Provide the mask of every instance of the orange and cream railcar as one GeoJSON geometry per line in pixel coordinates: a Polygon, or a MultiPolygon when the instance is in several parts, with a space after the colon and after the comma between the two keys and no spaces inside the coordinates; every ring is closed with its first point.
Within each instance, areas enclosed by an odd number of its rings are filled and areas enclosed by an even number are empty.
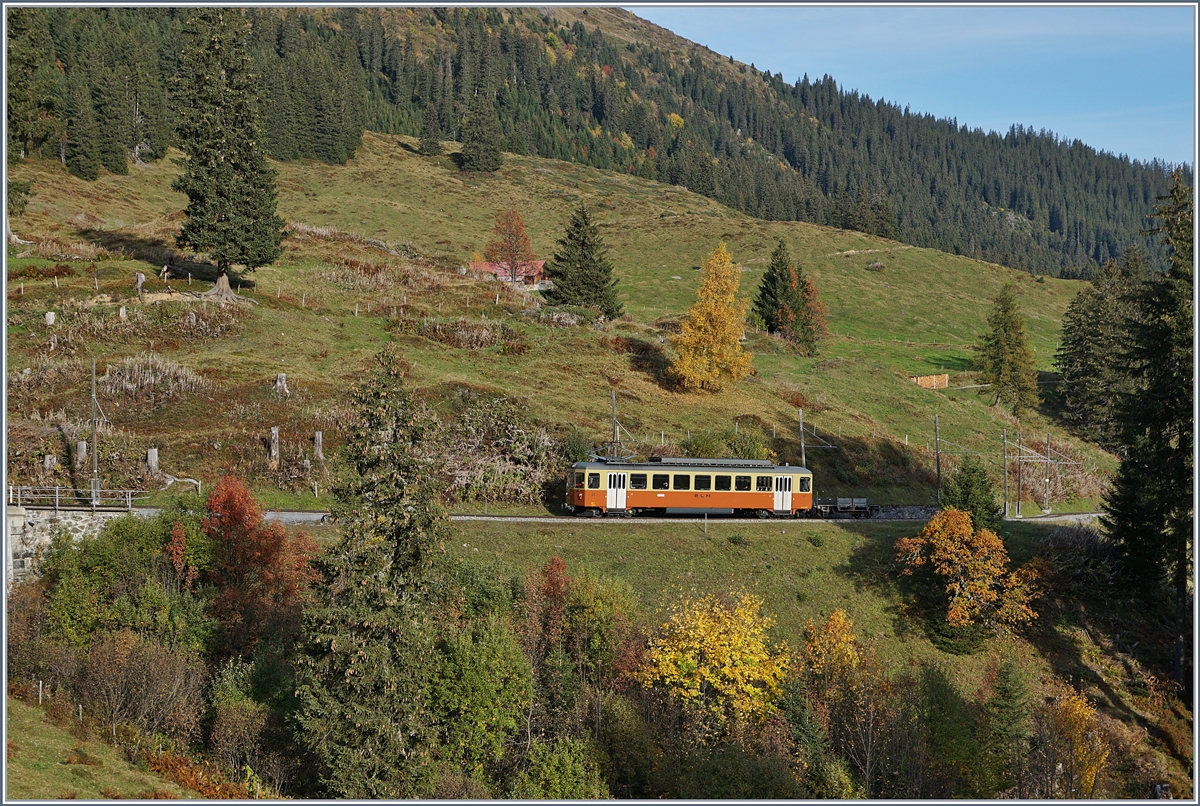
{"type": "Polygon", "coordinates": [[[766,460],[663,458],[644,463],[609,461],[575,463],[567,476],[565,509],[582,515],[662,513],[669,509],[702,510],[761,517],[807,515],[814,508],[812,472],[800,466],[777,466],[766,460]]]}

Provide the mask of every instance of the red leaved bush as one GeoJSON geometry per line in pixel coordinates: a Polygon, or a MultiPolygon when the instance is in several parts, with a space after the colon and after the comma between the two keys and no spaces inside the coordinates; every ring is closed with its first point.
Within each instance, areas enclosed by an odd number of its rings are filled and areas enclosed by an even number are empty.
{"type": "Polygon", "coordinates": [[[246,654],[267,631],[286,640],[297,634],[302,607],[315,576],[310,560],[317,552],[316,544],[303,533],[289,540],[282,524],[264,522],[262,507],[241,482],[231,477],[224,477],[209,495],[207,516],[202,523],[203,532],[214,542],[215,562],[212,576],[219,593],[211,604],[212,613],[221,622],[225,652],[246,654]]]}
{"type": "Polygon", "coordinates": [[[228,782],[217,768],[207,762],[197,763],[188,758],[169,751],[147,757],[147,764],[150,770],[187,789],[193,790],[205,798],[217,800],[230,799],[246,800],[250,798],[250,794],[245,784],[228,782]]]}

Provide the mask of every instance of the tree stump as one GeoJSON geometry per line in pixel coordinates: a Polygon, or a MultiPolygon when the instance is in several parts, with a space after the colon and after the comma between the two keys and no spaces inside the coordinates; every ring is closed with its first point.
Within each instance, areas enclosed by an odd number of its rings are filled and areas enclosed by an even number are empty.
{"type": "Polygon", "coordinates": [[[135,276],[136,288],[139,301],[143,301],[143,291],[142,287],[146,279],[145,275],[138,271],[135,276]]]}
{"type": "Polygon", "coordinates": [[[88,442],[85,440],[79,440],[76,445],[75,458],[75,465],[77,468],[83,466],[86,462],[88,455],[88,442]]]}
{"type": "Polygon", "coordinates": [[[309,459],[304,459],[302,465],[303,471],[306,478],[310,476],[311,472],[311,463],[309,459]]]}
{"type": "Polygon", "coordinates": [[[54,326],[56,321],[56,313],[53,311],[48,311],[45,315],[45,323],[47,327],[54,326]]]}
{"type": "Polygon", "coordinates": [[[57,465],[57,457],[52,454],[43,455],[43,471],[47,473],[52,472],[57,465]]]}
{"type": "Polygon", "coordinates": [[[146,455],[146,466],[149,473],[154,476],[160,475],[159,465],[158,448],[148,448],[146,455]]]}
{"type": "Polygon", "coordinates": [[[325,459],[323,452],[323,431],[316,431],[314,435],[314,443],[313,458],[323,463],[325,459]]]}
{"type": "Polygon", "coordinates": [[[272,470],[278,469],[279,463],[279,427],[272,427],[271,429],[269,454],[270,468],[272,470]]]}
{"type": "Polygon", "coordinates": [[[120,306],[118,313],[118,318],[119,316],[120,321],[127,321],[127,317],[126,310],[125,306],[120,306]]]}
{"type": "Polygon", "coordinates": [[[285,373],[278,373],[276,377],[274,388],[277,395],[281,397],[290,397],[290,391],[287,385],[285,373]]]}

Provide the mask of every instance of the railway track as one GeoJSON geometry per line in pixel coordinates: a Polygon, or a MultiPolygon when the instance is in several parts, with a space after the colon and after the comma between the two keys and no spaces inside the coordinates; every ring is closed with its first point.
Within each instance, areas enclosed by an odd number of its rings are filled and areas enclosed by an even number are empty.
{"type": "MultiPolygon", "coordinates": [[[[449,519],[458,522],[480,521],[503,522],[606,524],[621,523],[705,523],[705,517],[692,515],[656,516],[622,516],[586,517],[567,515],[491,515],[451,513],[449,519]]],[[[937,508],[913,505],[909,506],[885,506],[883,512],[870,518],[871,522],[917,522],[927,520],[937,508]]],[[[766,519],[737,517],[726,515],[712,515],[707,519],[714,523],[747,524],[782,522],[839,523],[858,519],[847,516],[823,518],[774,518],[766,519]]],[[[272,510],[264,513],[264,519],[295,525],[331,522],[329,513],[321,511],[302,511],[272,510]]],[[[1100,517],[1101,513],[1053,513],[1006,520],[1016,522],[1063,523],[1086,523],[1100,517]]],[[[124,508],[98,507],[94,510],[89,507],[59,507],[61,512],[96,512],[101,513],[130,511],[142,517],[154,517],[160,510],[156,507],[133,507],[131,511],[124,508]]],[[[47,507],[30,507],[30,509],[52,509],[47,507]]]]}

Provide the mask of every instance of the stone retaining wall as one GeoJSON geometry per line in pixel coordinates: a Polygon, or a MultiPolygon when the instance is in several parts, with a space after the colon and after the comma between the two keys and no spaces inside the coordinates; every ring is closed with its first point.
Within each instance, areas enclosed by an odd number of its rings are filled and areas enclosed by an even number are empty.
{"type": "Polygon", "coordinates": [[[21,580],[35,573],[37,556],[48,547],[54,535],[60,532],[68,533],[76,540],[97,536],[105,524],[113,519],[126,516],[127,511],[108,511],[36,509],[9,505],[7,509],[5,537],[6,547],[6,578],[9,582],[21,580]]]}

